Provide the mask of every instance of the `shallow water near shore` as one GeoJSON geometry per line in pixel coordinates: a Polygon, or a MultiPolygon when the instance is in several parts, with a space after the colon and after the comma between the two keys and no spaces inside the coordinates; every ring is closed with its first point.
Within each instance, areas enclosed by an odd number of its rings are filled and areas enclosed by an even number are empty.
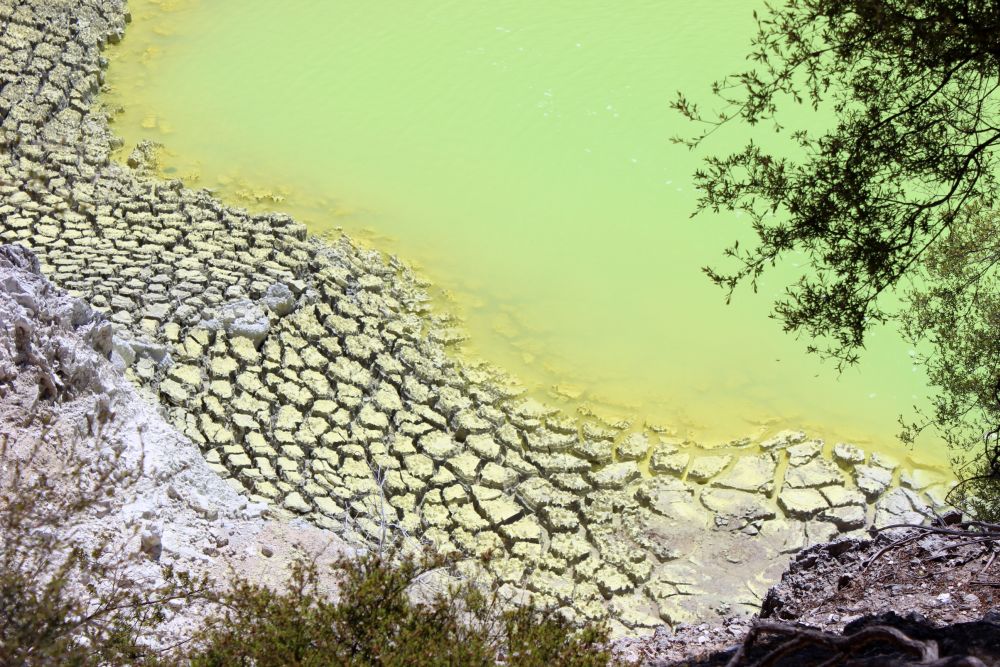
{"type": "MultiPolygon", "coordinates": [[[[925,379],[912,363],[911,350],[889,330],[876,330],[860,366],[839,377],[831,364],[822,364],[768,317],[771,302],[796,273],[795,258],[761,283],[759,295],[740,291],[731,306],[701,272],[734,238],[751,238],[735,216],[706,214],[690,220],[696,197],[690,177],[701,156],[669,142],[672,136],[693,131],[668,105],[676,90],[705,91],[710,81],[741,66],[754,28],[751,2],[718,0],[708,3],[590,0],[542,3],[438,0],[432,3],[233,0],[130,2],[134,21],[121,45],[109,50],[108,102],[125,108],[114,123],[129,149],[142,138],[161,142],[163,171],[248,206],[290,212],[319,233],[338,227],[416,265],[444,294],[470,334],[462,352],[510,371],[541,396],[663,425],[700,439],[730,439],[772,428],[801,427],[820,435],[893,449],[898,415],[923,402],[925,379]]],[[[736,149],[747,137],[738,130],[718,133],[709,150],[736,149]]]]}

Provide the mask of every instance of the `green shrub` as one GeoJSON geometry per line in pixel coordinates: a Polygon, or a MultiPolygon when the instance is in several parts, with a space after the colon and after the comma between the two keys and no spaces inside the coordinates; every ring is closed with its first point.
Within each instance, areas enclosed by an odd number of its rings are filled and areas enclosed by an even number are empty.
{"type": "Polygon", "coordinates": [[[443,559],[403,557],[373,553],[360,558],[340,560],[335,566],[339,585],[336,599],[319,592],[319,573],[312,563],[301,561],[294,565],[287,587],[279,592],[239,578],[219,600],[223,611],[210,619],[195,642],[199,647],[185,657],[195,667],[251,666],[260,667],[309,667],[327,665],[433,666],[437,665],[490,666],[500,663],[519,667],[592,666],[609,664],[609,653],[603,648],[608,636],[605,626],[597,625],[578,630],[557,613],[540,611],[529,605],[499,612],[502,603],[496,586],[485,593],[469,583],[453,587],[425,602],[413,602],[407,590],[421,575],[444,564],[443,559]]]}

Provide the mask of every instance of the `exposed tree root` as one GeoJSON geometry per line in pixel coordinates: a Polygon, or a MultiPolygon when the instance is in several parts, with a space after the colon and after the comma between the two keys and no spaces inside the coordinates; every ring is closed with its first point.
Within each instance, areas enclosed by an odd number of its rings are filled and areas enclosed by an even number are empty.
{"type": "MultiPolygon", "coordinates": [[[[799,651],[809,648],[822,649],[827,653],[820,662],[815,662],[816,667],[850,666],[859,667],[865,665],[886,664],[890,658],[884,654],[877,656],[858,655],[878,646],[894,649],[899,652],[913,657],[912,661],[891,663],[935,667],[988,667],[980,659],[972,656],[952,656],[940,657],[938,643],[933,640],[921,640],[913,638],[896,628],[886,625],[870,625],[848,635],[839,635],[789,623],[770,621],[757,621],[747,635],[744,642],[728,662],[726,667],[772,667],[799,651]],[[759,636],[767,634],[778,635],[784,637],[763,656],[751,662],[746,661],[759,636]]],[[[796,657],[795,662],[788,662],[784,664],[801,664],[796,657]]]]}

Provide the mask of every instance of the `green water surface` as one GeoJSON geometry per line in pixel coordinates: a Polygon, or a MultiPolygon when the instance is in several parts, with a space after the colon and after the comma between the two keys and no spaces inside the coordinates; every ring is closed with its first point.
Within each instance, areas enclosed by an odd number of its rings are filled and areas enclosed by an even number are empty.
{"type": "MultiPolygon", "coordinates": [[[[125,107],[115,124],[130,146],[143,137],[164,143],[164,171],[244,204],[291,212],[320,233],[338,226],[416,265],[450,300],[447,308],[463,316],[470,337],[463,354],[493,362],[515,374],[536,394],[567,396],[616,414],[668,425],[696,437],[729,439],[766,429],[804,427],[827,437],[891,447],[899,416],[924,396],[927,386],[906,345],[888,330],[877,330],[860,366],[839,376],[768,318],[769,304],[797,272],[796,258],[762,282],[759,294],[739,293],[731,306],[699,270],[747,230],[734,216],[705,214],[690,220],[695,200],[691,175],[702,155],[670,143],[671,136],[695,130],[667,106],[679,88],[706,100],[709,81],[740,67],[754,29],[752,0],[410,0],[202,0],[131,2],[133,22],[122,44],[110,51],[109,100],[125,107]]],[[[718,133],[707,148],[719,152],[737,148],[750,136],[740,127],[718,133]]]]}

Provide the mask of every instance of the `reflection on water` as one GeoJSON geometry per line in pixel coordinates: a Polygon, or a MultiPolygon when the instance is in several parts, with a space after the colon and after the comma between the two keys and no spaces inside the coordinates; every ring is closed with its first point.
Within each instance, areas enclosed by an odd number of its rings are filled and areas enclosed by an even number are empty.
{"type": "MultiPolygon", "coordinates": [[[[733,438],[771,427],[801,426],[828,437],[887,445],[897,430],[896,419],[925,393],[925,379],[912,365],[909,350],[891,331],[877,330],[860,367],[839,377],[768,319],[769,304],[799,269],[794,258],[762,282],[759,294],[740,293],[731,307],[700,272],[735,237],[749,238],[734,215],[689,216],[696,201],[690,178],[701,157],[669,142],[673,135],[692,131],[668,106],[676,90],[703,91],[711,79],[741,66],[754,25],[747,0],[696,2],[569,0],[438,0],[423,2],[317,0],[277,3],[266,0],[131,2],[134,21],[122,45],[111,50],[108,101],[125,107],[115,124],[130,146],[143,137],[163,143],[163,170],[248,205],[290,211],[320,233],[337,227],[416,264],[464,319],[470,336],[464,352],[508,369],[542,396],[663,424],[701,438],[733,438]]],[[[711,147],[719,152],[748,138],[738,127],[717,134],[711,147]]]]}

